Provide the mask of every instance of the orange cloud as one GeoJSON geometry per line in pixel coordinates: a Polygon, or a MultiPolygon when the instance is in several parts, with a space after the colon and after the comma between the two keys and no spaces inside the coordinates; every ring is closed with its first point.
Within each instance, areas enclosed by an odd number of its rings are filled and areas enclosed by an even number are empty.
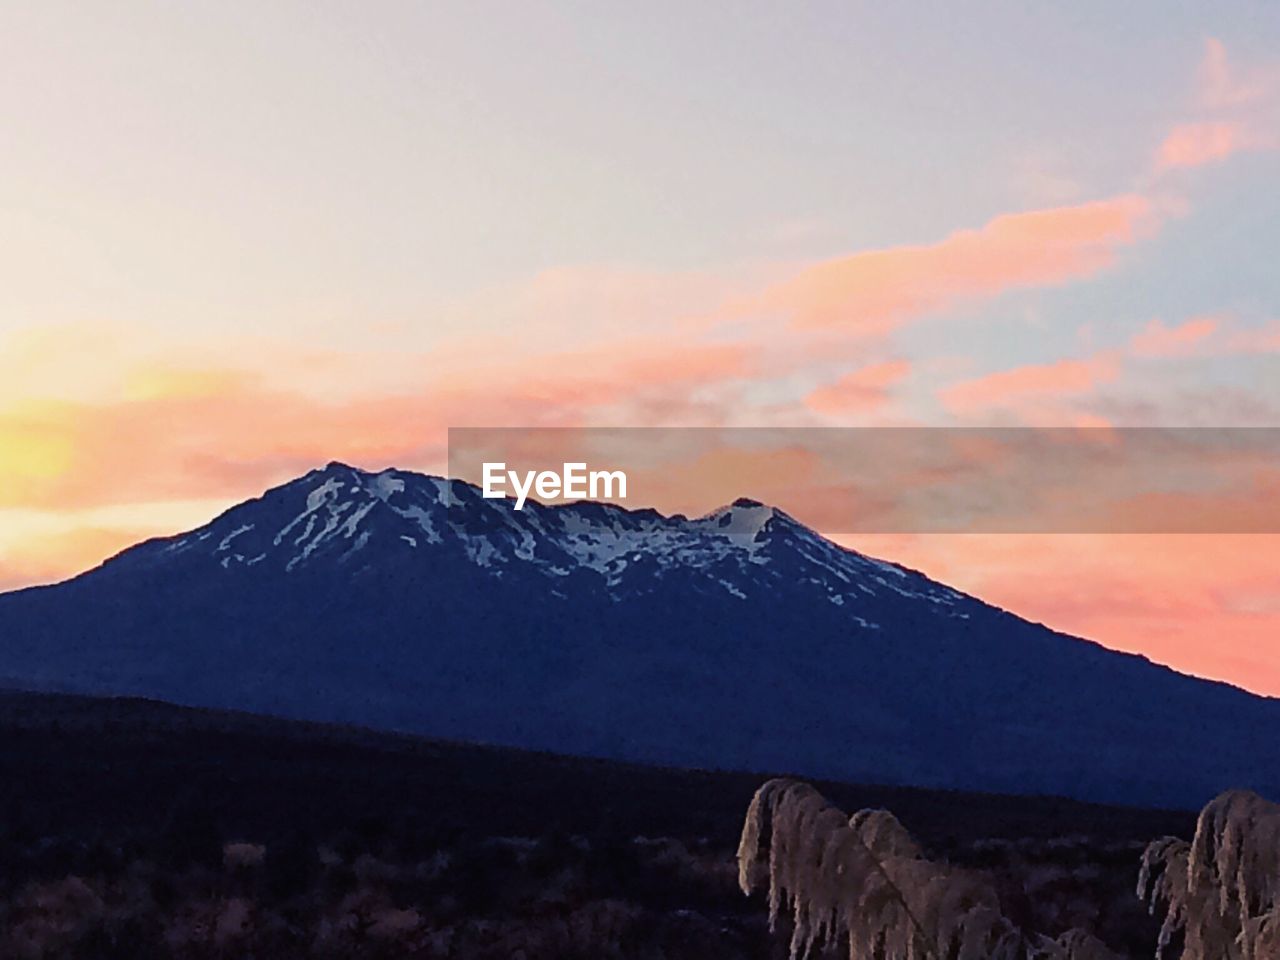
{"type": "Polygon", "coordinates": [[[1057,285],[1096,274],[1114,263],[1119,249],[1130,244],[1156,223],[1150,202],[1139,195],[1126,195],[1096,202],[998,216],[980,228],[955,232],[937,244],[888,248],[854,254],[814,266],[765,293],[758,304],[767,311],[789,315],[796,326],[804,328],[834,327],[866,334],[881,333],[911,319],[938,313],[1020,288],[1057,285]]]}
{"type": "Polygon", "coordinates": [[[264,378],[238,372],[164,370],[154,375],[143,370],[125,396],[98,403],[59,401],[0,409],[0,507],[31,506],[69,508],[94,504],[249,495],[263,486],[335,457],[370,465],[426,465],[441,469],[447,427],[469,425],[580,426],[605,413],[622,415],[631,403],[664,404],[672,420],[680,420],[688,396],[702,388],[720,386],[749,373],[748,351],[742,344],[687,344],[674,354],[666,341],[635,338],[604,347],[493,361],[477,370],[423,370],[428,387],[412,393],[346,398],[331,402],[298,391],[269,386],[264,378]]]}
{"type": "Polygon", "coordinates": [[[897,360],[867,366],[852,372],[833,383],[814,390],[805,399],[806,405],[812,410],[832,416],[839,416],[873,412],[882,408],[887,404],[891,389],[910,373],[910,363],[904,360],[897,360]]]}
{"type": "Polygon", "coordinates": [[[1099,385],[1117,380],[1121,367],[1120,356],[1114,352],[1105,352],[1083,360],[1069,359],[1043,364],[1021,366],[954,384],[942,390],[939,395],[945,407],[954,414],[966,414],[985,409],[1008,406],[1022,401],[1089,393],[1099,385]]]}
{"type": "Polygon", "coordinates": [[[56,582],[78,574],[97,562],[111,556],[149,536],[173,531],[147,528],[102,528],[88,526],[37,537],[22,538],[5,546],[0,559],[0,592],[33,584],[56,582]]]}
{"type": "Polygon", "coordinates": [[[1204,122],[1180,124],[1171,131],[1157,151],[1156,166],[1158,170],[1163,170],[1198,167],[1221,161],[1239,152],[1263,147],[1262,139],[1248,132],[1241,122],[1204,122]]]}
{"type": "Polygon", "coordinates": [[[1130,352],[1136,356],[1145,357],[1164,357],[1185,355],[1194,352],[1197,346],[1220,328],[1220,319],[1211,315],[1192,318],[1177,326],[1167,327],[1158,319],[1152,319],[1142,331],[1130,340],[1130,352]]]}
{"type": "Polygon", "coordinates": [[[59,580],[80,572],[96,562],[148,537],[168,534],[206,522],[225,508],[226,501],[215,499],[207,501],[168,501],[126,506],[78,509],[56,506],[48,509],[0,508],[0,590],[32,583],[59,580]]]}

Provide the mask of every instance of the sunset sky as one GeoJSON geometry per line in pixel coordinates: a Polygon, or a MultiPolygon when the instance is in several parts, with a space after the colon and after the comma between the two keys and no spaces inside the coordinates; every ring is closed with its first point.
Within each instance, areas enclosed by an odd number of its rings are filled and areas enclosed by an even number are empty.
{"type": "MultiPolygon", "coordinates": [[[[0,9],[0,590],[69,577],[142,537],[198,526],[228,505],[330,460],[442,471],[448,426],[819,425],[1280,426],[1280,10],[1272,3],[873,4],[613,3],[43,3],[0,9]]],[[[841,538],[842,543],[909,564],[1026,616],[1183,669],[1280,696],[1280,535],[883,535],[841,538]]],[[[727,479],[719,503],[753,491],[750,470],[727,479]]]]}

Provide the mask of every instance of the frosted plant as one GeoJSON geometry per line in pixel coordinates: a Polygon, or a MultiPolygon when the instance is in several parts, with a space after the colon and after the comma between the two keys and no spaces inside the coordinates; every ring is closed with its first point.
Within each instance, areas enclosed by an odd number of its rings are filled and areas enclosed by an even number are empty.
{"type": "Polygon", "coordinates": [[[887,856],[918,859],[922,856],[922,851],[914,839],[895,817],[886,810],[873,809],[856,812],[849,820],[849,826],[856,831],[863,842],[870,851],[880,857],[887,856]]]}
{"type": "Polygon", "coordinates": [[[1280,908],[1264,916],[1252,919],[1249,924],[1248,936],[1256,952],[1256,956],[1262,958],[1269,958],[1280,957],[1280,908]]]}
{"type": "Polygon", "coordinates": [[[1198,819],[1195,837],[1190,845],[1169,837],[1153,842],[1143,855],[1138,892],[1154,908],[1162,901],[1167,908],[1156,956],[1161,959],[1179,931],[1183,936],[1182,960],[1276,960],[1280,955],[1280,935],[1276,931],[1280,908],[1280,807],[1248,791],[1232,791],[1221,795],[1206,806],[1198,819]]]}
{"type": "Polygon", "coordinates": [[[791,959],[797,960],[844,941],[852,960],[1110,960],[1112,956],[1100,943],[1076,930],[1059,941],[1043,940],[1033,947],[1002,913],[995,892],[977,875],[926,859],[919,845],[888,811],[862,811],[848,818],[808,784],[781,779],[768,781],[756,793],[747,812],[738,853],[740,887],[748,894],[768,883],[770,928],[775,930],[784,910],[792,920],[791,959]]]}
{"type": "Polygon", "coordinates": [[[1193,887],[1189,866],[1192,845],[1178,838],[1166,837],[1150,843],[1142,855],[1137,894],[1147,902],[1152,913],[1162,902],[1166,909],[1156,948],[1156,960],[1163,960],[1178,933],[1183,933],[1183,959],[1188,960],[1203,958],[1234,960],[1239,957],[1236,942],[1239,931],[1233,918],[1225,923],[1218,908],[1218,892],[1202,880],[1193,887]]]}
{"type": "Polygon", "coordinates": [[[1258,957],[1252,921],[1280,908],[1280,807],[1251,792],[1233,791],[1222,795],[1206,806],[1199,819],[1189,859],[1189,876],[1191,887],[1212,886],[1218,890],[1218,909],[1224,917],[1234,911],[1239,923],[1241,956],[1249,960],[1258,957]]]}

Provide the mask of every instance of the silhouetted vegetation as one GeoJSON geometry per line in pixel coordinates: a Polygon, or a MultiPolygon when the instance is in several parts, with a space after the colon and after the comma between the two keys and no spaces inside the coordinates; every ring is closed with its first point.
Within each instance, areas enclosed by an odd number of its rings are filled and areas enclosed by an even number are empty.
{"type": "MultiPolygon", "coordinates": [[[[786,947],[768,934],[768,913],[762,899],[741,897],[735,861],[738,825],[761,776],[663,770],[445,743],[129,701],[2,695],[0,704],[0,957],[27,958],[416,958],[773,958],[786,947]]],[[[822,792],[846,808],[890,807],[929,853],[985,876],[1013,923],[1053,935],[1080,926],[1134,957],[1149,955],[1159,926],[1133,894],[1141,849],[1154,835],[1193,835],[1194,814],[1112,809],[1065,801],[825,784],[822,792]]]]}

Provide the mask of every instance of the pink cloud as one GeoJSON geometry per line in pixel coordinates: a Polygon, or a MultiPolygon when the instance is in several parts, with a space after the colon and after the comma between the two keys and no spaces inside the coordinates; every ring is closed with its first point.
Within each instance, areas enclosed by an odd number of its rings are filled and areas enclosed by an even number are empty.
{"type": "Polygon", "coordinates": [[[1199,70],[1196,103],[1203,116],[1178,124],[1170,131],[1156,151],[1154,166],[1156,172],[1196,168],[1220,162],[1242,152],[1272,150],[1280,146],[1280,138],[1276,137],[1275,95],[1280,89],[1280,68],[1273,64],[1243,72],[1229,64],[1225,47],[1218,39],[1209,38],[1199,70]]]}
{"type": "Polygon", "coordinates": [[[911,367],[907,360],[895,360],[863,367],[848,374],[833,383],[816,389],[805,398],[806,405],[814,411],[835,416],[873,412],[882,408],[888,403],[891,389],[909,374],[911,367]]]}
{"type": "Polygon", "coordinates": [[[1205,45],[1205,50],[1199,69],[1198,84],[1199,88],[1198,99],[1201,105],[1210,109],[1219,109],[1243,106],[1269,97],[1274,91],[1280,78],[1280,72],[1274,67],[1258,69],[1246,72],[1239,71],[1230,64],[1225,46],[1221,41],[1215,38],[1207,38],[1205,45]]]}
{"type": "Polygon", "coordinates": [[[958,231],[931,245],[893,247],[854,254],[815,265],[766,292],[758,305],[769,311],[787,315],[798,328],[836,328],[866,334],[882,333],[912,319],[939,313],[1021,288],[1058,285],[1092,276],[1114,264],[1120,250],[1157,225],[1150,201],[1138,195],[1124,195],[1101,201],[997,216],[980,228],[958,231]]]}
{"type": "Polygon", "coordinates": [[[1237,153],[1264,148],[1269,144],[1266,139],[1249,131],[1238,121],[1182,123],[1173,129],[1163,142],[1157,152],[1156,167],[1160,170],[1198,167],[1222,161],[1237,153]]]}
{"type": "Polygon", "coordinates": [[[1091,393],[1100,385],[1117,380],[1121,369],[1121,358],[1117,352],[1105,352],[1086,359],[1066,359],[1050,363],[1020,366],[954,384],[940,391],[940,398],[947,409],[956,414],[967,414],[982,410],[1007,406],[1025,401],[1091,393]]]}
{"type": "Polygon", "coordinates": [[[1256,328],[1238,330],[1228,337],[1226,347],[1229,351],[1237,353],[1265,353],[1280,352],[1280,320],[1275,320],[1256,328]]]}
{"type": "Polygon", "coordinates": [[[1220,318],[1212,316],[1194,317],[1179,325],[1167,327],[1158,319],[1151,320],[1143,330],[1130,340],[1130,350],[1133,355],[1143,357],[1165,357],[1186,355],[1195,351],[1196,347],[1218,330],[1220,326],[1220,318]]]}

